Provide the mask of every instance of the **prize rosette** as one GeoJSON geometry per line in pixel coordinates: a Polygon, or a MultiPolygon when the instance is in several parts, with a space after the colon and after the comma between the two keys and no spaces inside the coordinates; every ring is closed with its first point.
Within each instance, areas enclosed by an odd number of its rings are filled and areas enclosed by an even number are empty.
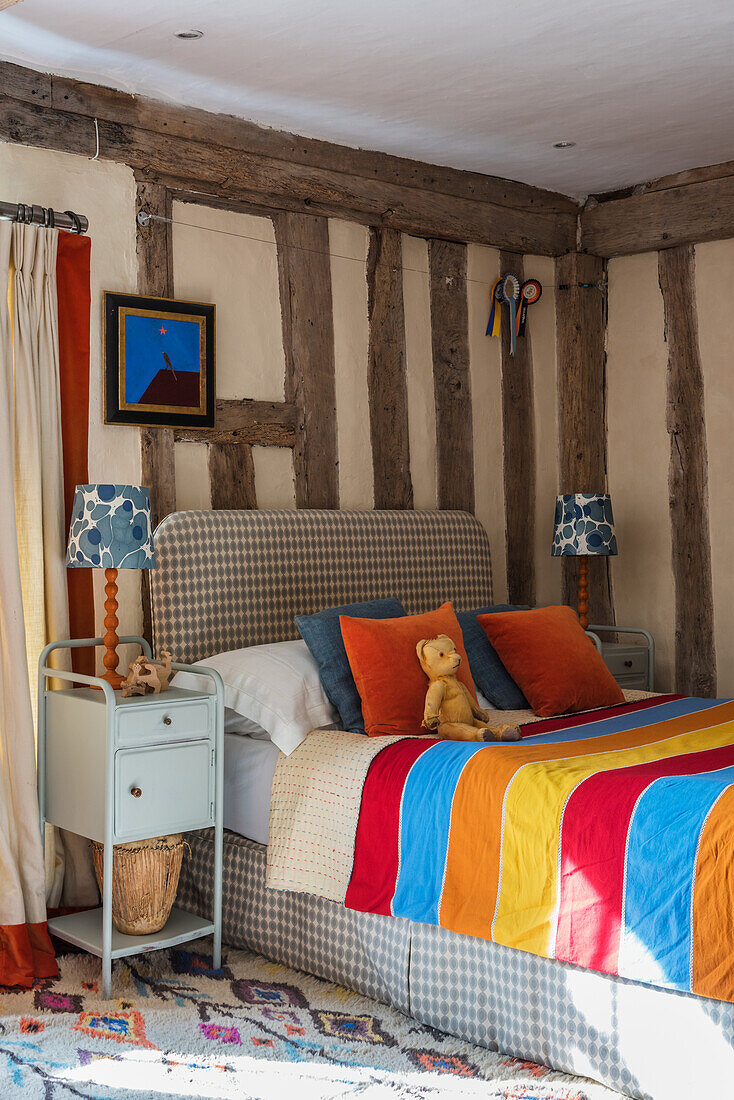
{"type": "Polygon", "coordinates": [[[486,335],[493,336],[499,336],[501,325],[502,283],[502,279],[498,278],[493,285],[490,295],[490,312],[489,319],[486,331],[486,335]]]}
{"type": "Polygon", "coordinates": [[[524,335],[526,326],[528,307],[538,301],[542,294],[542,287],[539,281],[534,279],[529,279],[523,283],[520,292],[520,308],[517,313],[516,323],[517,329],[517,335],[524,335]]]}
{"type": "Polygon", "coordinates": [[[519,280],[513,275],[508,273],[501,278],[501,287],[502,301],[508,306],[510,322],[510,351],[511,355],[515,355],[516,345],[517,326],[516,322],[517,305],[520,294],[520,287],[519,280]]]}

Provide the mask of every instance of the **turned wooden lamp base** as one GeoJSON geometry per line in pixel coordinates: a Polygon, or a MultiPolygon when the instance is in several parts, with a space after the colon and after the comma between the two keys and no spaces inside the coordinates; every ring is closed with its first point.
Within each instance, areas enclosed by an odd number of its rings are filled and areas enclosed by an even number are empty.
{"type": "Polygon", "coordinates": [[[589,609],[588,598],[589,591],[588,586],[588,557],[582,554],[579,558],[578,597],[578,615],[580,624],[584,630],[588,630],[588,613],[589,609]]]}
{"type": "Polygon", "coordinates": [[[102,677],[116,690],[120,688],[125,678],[116,671],[119,661],[117,653],[118,638],[117,631],[118,625],[117,576],[118,570],[114,568],[105,568],[106,583],[105,588],[106,599],[104,605],[106,613],[104,624],[106,631],[104,638],[105,652],[102,660],[106,670],[102,677]]]}

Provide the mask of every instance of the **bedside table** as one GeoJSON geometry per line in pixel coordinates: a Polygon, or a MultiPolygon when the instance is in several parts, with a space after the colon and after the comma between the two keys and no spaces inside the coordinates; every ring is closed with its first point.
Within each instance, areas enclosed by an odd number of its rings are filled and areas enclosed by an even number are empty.
{"type": "Polygon", "coordinates": [[[605,642],[596,638],[601,655],[620,687],[626,689],[654,691],[654,640],[649,632],[641,628],[589,625],[588,634],[595,635],[609,633],[641,635],[645,640],[645,644],[605,642]]]}
{"type": "MultiPolygon", "coordinates": [[[[124,698],[103,679],[48,668],[48,656],[55,649],[103,645],[102,638],[53,643],[45,647],[39,661],[38,742],[38,792],[42,841],[46,822],[105,844],[102,906],[90,911],[52,918],[48,922],[48,932],[102,958],[103,996],[110,997],[112,959],[172,946],[209,934],[213,935],[213,967],[221,965],[222,798],[223,784],[223,686],[218,672],[197,665],[195,671],[212,679],[215,691],[211,694],[173,688],[159,694],[124,698]],[[156,934],[137,936],[121,934],[112,925],[112,851],[115,844],[214,826],[215,833],[214,898],[212,917],[196,916],[174,907],[164,928],[156,934]],[[66,690],[47,690],[47,676],[90,686],[66,690]]],[[[137,643],[150,658],[150,646],[140,637],[123,637],[119,643],[137,643]]],[[[173,663],[174,670],[191,670],[191,666],[173,663]]]]}

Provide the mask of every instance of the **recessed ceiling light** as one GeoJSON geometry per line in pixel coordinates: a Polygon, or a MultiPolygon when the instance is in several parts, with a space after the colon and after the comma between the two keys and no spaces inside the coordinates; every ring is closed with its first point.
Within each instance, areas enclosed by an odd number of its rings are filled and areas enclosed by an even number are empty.
{"type": "Polygon", "coordinates": [[[575,141],[565,140],[554,142],[553,147],[559,149],[564,149],[574,147],[577,143],[575,141]]]}
{"type": "Polygon", "coordinates": [[[201,39],[204,35],[204,31],[197,29],[182,30],[184,31],[175,32],[175,37],[185,40],[190,40],[201,39]]]}

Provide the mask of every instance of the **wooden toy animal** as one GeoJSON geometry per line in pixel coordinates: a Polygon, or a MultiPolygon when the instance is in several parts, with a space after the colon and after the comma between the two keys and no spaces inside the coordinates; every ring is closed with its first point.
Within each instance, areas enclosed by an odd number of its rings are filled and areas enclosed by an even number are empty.
{"type": "Polygon", "coordinates": [[[126,698],[133,695],[157,694],[168,689],[168,683],[172,674],[171,662],[173,657],[169,651],[165,650],[161,653],[162,662],[155,662],[142,655],[129,664],[129,674],[122,686],[122,696],[126,698]]]}

